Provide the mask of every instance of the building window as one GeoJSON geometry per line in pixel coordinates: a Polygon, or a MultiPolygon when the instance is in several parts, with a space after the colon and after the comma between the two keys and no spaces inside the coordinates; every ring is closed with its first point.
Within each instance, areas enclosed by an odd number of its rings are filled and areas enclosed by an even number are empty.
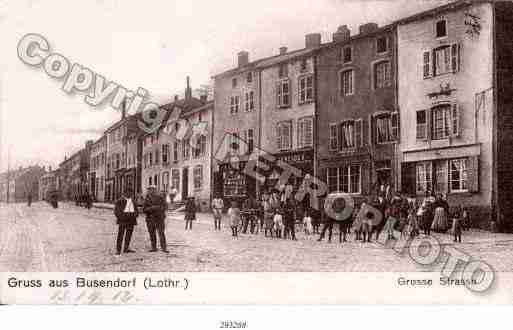
{"type": "Polygon", "coordinates": [[[300,63],[300,71],[303,72],[307,70],[307,61],[306,59],[302,59],[300,63]]]}
{"type": "Polygon", "coordinates": [[[287,64],[284,64],[279,66],[279,70],[278,74],[279,78],[284,78],[288,77],[288,68],[287,64]]]}
{"type": "Polygon", "coordinates": [[[376,45],[377,53],[380,54],[384,53],[388,51],[388,38],[386,37],[380,37],[376,39],[376,45]]]}
{"type": "Polygon", "coordinates": [[[389,87],[391,84],[391,66],[389,61],[385,61],[377,63],[374,66],[374,88],[376,89],[385,87],[389,87]]]}
{"type": "Polygon", "coordinates": [[[352,47],[348,46],[342,49],[342,59],[343,63],[348,63],[352,62],[352,47]]]}
{"type": "Polygon", "coordinates": [[[246,150],[248,154],[251,154],[253,152],[254,148],[254,131],[253,129],[249,129],[244,131],[243,132],[243,138],[246,144],[246,150]]]}
{"type": "Polygon", "coordinates": [[[177,169],[172,169],[171,176],[171,187],[172,189],[176,189],[178,192],[180,185],[180,171],[177,169]]]}
{"type": "Polygon", "coordinates": [[[280,80],[277,84],[277,105],[279,108],[286,107],[290,106],[290,83],[288,79],[283,79],[285,80],[280,80]]]}
{"type": "Polygon", "coordinates": [[[254,110],[254,92],[252,91],[248,91],[250,92],[245,92],[245,97],[244,110],[247,112],[254,110]]]}
{"type": "Polygon", "coordinates": [[[389,142],[396,141],[398,137],[398,124],[399,126],[398,114],[394,112],[395,113],[391,113],[381,114],[375,117],[376,131],[376,143],[385,143],[389,142]]]}
{"type": "Polygon", "coordinates": [[[340,73],[340,88],[342,96],[351,95],[354,93],[353,87],[354,83],[354,70],[345,70],[340,73]]]}
{"type": "Polygon", "coordinates": [[[330,129],[330,142],[329,146],[330,150],[334,151],[338,149],[338,125],[336,124],[330,124],[329,131],[330,129]]]}
{"type": "Polygon", "coordinates": [[[159,149],[155,149],[155,165],[158,165],[160,162],[160,153],[159,149]]]}
{"type": "Polygon", "coordinates": [[[178,142],[174,142],[173,145],[173,161],[176,162],[178,161],[178,149],[179,145],[178,142]]]}
{"type": "Polygon", "coordinates": [[[202,188],[203,180],[203,169],[202,165],[199,165],[195,166],[193,171],[194,181],[194,189],[200,189],[202,188]]]}
{"type": "Polygon", "coordinates": [[[238,113],[239,109],[239,96],[231,96],[230,99],[230,112],[231,114],[235,114],[238,113]]]}
{"type": "Polygon", "coordinates": [[[355,122],[354,120],[350,120],[344,122],[340,124],[340,128],[339,133],[340,135],[339,140],[339,144],[341,149],[348,149],[353,148],[356,146],[355,141],[355,122]]]}
{"type": "MultiPolygon", "coordinates": [[[[451,136],[455,135],[458,130],[459,123],[457,110],[453,113],[451,105],[444,105],[438,106],[432,109],[432,138],[436,140],[437,139],[445,139],[451,136]],[[454,120],[452,119],[454,114],[454,120]]],[[[456,106],[453,108],[457,109],[456,106]]]]}
{"type": "Polygon", "coordinates": [[[313,119],[312,117],[308,117],[306,118],[302,118],[298,120],[298,147],[301,148],[309,147],[313,146],[313,119]]]}
{"type": "Polygon", "coordinates": [[[188,139],[184,139],[182,143],[182,155],[184,160],[185,160],[189,159],[190,151],[190,138],[186,138],[188,139]]]}
{"type": "Polygon", "coordinates": [[[237,78],[232,78],[232,88],[236,88],[237,86],[237,78]]]}
{"type": "Polygon", "coordinates": [[[327,175],[328,188],[329,192],[357,193],[360,193],[361,179],[361,169],[360,165],[350,165],[346,166],[328,168],[327,175]]]}
{"type": "Polygon", "coordinates": [[[455,159],[449,161],[450,170],[449,175],[450,190],[453,192],[460,192],[468,190],[467,185],[467,159],[455,159]]]}
{"type": "Polygon", "coordinates": [[[451,72],[451,47],[449,46],[441,46],[443,47],[436,48],[434,51],[434,74],[435,76],[451,72]]]}
{"type": "Polygon", "coordinates": [[[162,160],[163,164],[167,164],[169,161],[169,144],[165,144],[163,145],[162,146],[162,160]]]}
{"type": "Polygon", "coordinates": [[[303,76],[299,78],[299,83],[298,81],[299,89],[299,104],[303,104],[308,102],[312,102],[313,100],[314,89],[313,84],[313,76],[311,75],[306,75],[308,76],[303,76]]]}
{"type": "Polygon", "coordinates": [[[436,38],[446,37],[447,35],[447,27],[446,20],[442,19],[436,22],[436,38]]]}
{"type": "Polygon", "coordinates": [[[248,72],[247,75],[247,83],[252,83],[253,79],[253,75],[252,72],[248,72]]]}
{"type": "Polygon", "coordinates": [[[420,162],[416,164],[416,189],[417,193],[423,193],[432,190],[432,162],[420,162]]]}
{"type": "Polygon", "coordinates": [[[416,112],[416,138],[419,140],[423,140],[427,139],[427,111],[425,110],[420,110],[416,112]]]}
{"type": "Polygon", "coordinates": [[[163,172],[162,175],[162,187],[165,192],[169,191],[169,172],[163,172]]]}
{"type": "Polygon", "coordinates": [[[281,151],[282,150],[290,150],[292,147],[292,121],[284,121],[286,122],[282,122],[278,123],[277,128],[277,149],[281,151]]]}

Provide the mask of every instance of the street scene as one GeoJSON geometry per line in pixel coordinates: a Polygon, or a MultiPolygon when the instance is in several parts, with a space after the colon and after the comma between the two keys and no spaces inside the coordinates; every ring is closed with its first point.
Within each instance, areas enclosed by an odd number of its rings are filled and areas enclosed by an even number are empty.
{"type": "MultiPolygon", "coordinates": [[[[18,55],[9,66],[11,76],[24,77],[2,82],[3,104],[0,146],[0,271],[105,271],[350,272],[439,271],[444,265],[444,255],[427,265],[418,261],[419,251],[429,247],[408,248],[409,244],[430,242],[443,251],[461,251],[468,260],[479,260],[497,271],[513,271],[513,97],[513,38],[513,3],[505,1],[440,1],[426,3],[378,2],[380,16],[367,18],[364,2],[351,2],[316,14],[324,23],[296,21],[313,17],[308,7],[279,25],[279,33],[261,34],[249,27],[240,34],[230,26],[208,34],[209,28],[187,29],[176,38],[161,32],[170,30],[166,19],[150,19],[159,33],[145,32],[136,39],[151,45],[133,47],[131,25],[104,42],[110,54],[92,51],[81,57],[70,49],[84,45],[64,35],[20,29],[11,52],[18,55]],[[38,96],[15,95],[12,90],[31,90],[42,94],[38,96]],[[158,87],[163,95],[155,96],[141,82],[158,87]],[[352,12],[361,14],[342,19],[332,13],[352,12]],[[131,90],[119,82],[127,78],[131,90]],[[406,242],[404,251],[393,248],[406,242]],[[45,111],[23,112],[42,107],[45,111]],[[183,44],[178,53],[177,39],[183,44]]],[[[109,27],[111,16],[101,18],[109,27]]],[[[91,10],[102,3],[84,5],[91,10]]],[[[167,11],[155,9],[155,16],[167,11]]],[[[219,20],[211,24],[223,27],[219,20]]]]}
{"type": "MultiPolygon", "coordinates": [[[[308,272],[317,271],[384,272],[435,271],[441,269],[444,259],[435,265],[423,266],[417,263],[407,253],[399,254],[385,245],[384,236],[378,242],[364,243],[354,240],[354,235],[348,236],[348,242],[339,243],[337,229],[331,243],[317,241],[318,235],[306,236],[298,230],[297,241],[265,238],[263,234],[242,234],[236,239],[232,238],[227,219],[223,217],[220,231],[214,231],[214,221],[211,214],[198,214],[191,231],[184,231],[184,213],[169,212],[166,219],[167,247],[170,253],[149,252],[150,242],[143,217],[139,217],[133,236],[131,247],[136,253],[117,255],[115,245],[117,228],[112,210],[96,207],[89,210],[69,204],[61,204],[57,210],[46,203],[38,202],[29,207],[23,204],[0,204],[0,271],[34,272],[41,271],[70,272],[129,272],[223,271],[236,272],[285,271],[308,272]]],[[[474,259],[486,261],[497,273],[513,270],[513,237],[508,234],[495,234],[480,230],[473,230],[464,234],[464,242],[456,247],[474,259]]],[[[443,246],[454,246],[451,235],[446,234],[434,234],[443,246]]]]}

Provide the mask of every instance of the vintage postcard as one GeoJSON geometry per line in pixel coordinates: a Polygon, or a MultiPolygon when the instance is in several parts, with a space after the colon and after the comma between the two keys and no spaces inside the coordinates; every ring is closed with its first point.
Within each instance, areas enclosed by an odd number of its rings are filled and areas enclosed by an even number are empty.
{"type": "MultiPolygon", "coordinates": [[[[182,0],[145,2],[112,0],[67,1],[0,1],[0,33],[3,43],[0,65],[0,304],[511,304],[513,292],[513,2],[484,0],[376,1],[338,0],[302,1],[216,1],[182,0]]],[[[225,328],[244,326],[234,321],[225,328]]]]}

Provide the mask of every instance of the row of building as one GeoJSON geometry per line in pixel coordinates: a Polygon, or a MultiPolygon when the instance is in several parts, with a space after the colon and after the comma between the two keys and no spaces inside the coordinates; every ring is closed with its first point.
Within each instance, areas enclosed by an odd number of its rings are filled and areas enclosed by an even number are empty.
{"type": "Polygon", "coordinates": [[[122,114],[121,119],[113,125],[96,141],[88,141],[84,148],[61,163],[58,170],[46,175],[57,179],[48,179],[67,199],[88,190],[98,201],[114,201],[126,186],[132,186],[136,193],[144,193],[149,185],[155,185],[162,191],[177,191],[176,201],[193,195],[203,209],[208,209],[212,196],[219,195],[226,200],[247,198],[275,186],[282,170],[276,164],[281,160],[298,169],[288,182],[296,190],[307,173],[326,182],[329,191],[340,191],[363,197],[374,194],[378,186],[389,185],[394,190],[412,196],[424,196],[427,191],[446,194],[450,204],[471,207],[475,221],[487,226],[493,219],[505,230],[512,229],[513,173],[513,99],[513,46],[509,34],[513,29],[513,4],[506,1],[473,1],[462,0],[401,19],[382,27],[372,23],[362,24],[354,34],[344,24],[334,32],[330,41],[322,42],[319,33],[306,34],[304,48],[290,51],[284,46],[273,56],[252,61],[247,51],[237,53],[237,66],[214,76],[214,100],[193,97],[188,79],[184,97],[162,106],[166,114],[159,129],[149,135],[138,124],[141,114],[122,114]],[[273,155],[274,161],[263,174],[266,180],[259,181],[245,175],[219,156],[226,154],[226,148],[237,154],[240,168],[258,151],[273,155]],[[191,126],[203,124],[205,134],[175,139],[174,135],[184,123],[191,126]],[[237,149],[231,148],[236,137],[244,141],[237,149]]]}

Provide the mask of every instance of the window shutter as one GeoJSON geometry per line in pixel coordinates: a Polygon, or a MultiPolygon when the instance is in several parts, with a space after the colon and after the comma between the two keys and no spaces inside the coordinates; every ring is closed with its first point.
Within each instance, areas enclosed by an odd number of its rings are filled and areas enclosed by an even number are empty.
{"type": "Polygon", "coordinates": [[[304,142],[304,146],[312,146],[313,144],[313,119],[311,118],[306,118],[304,122],[304,130],[305,128],[304,137],[305,141],[304,142]]]}
{"type": "Polygon", "coordinates": [[[343,127],[343,123],[339,123],[338,126],[338,146],[339,150],[342,150],[344,148],[343,141],[344,131],[343,127]]]}
{"type": "Polygon", "coordinates": [[[279,108],[282,104],[282,93],[281,86],[282,88],[281,82],[277,82],[276,89],[277,87],[277,107],[279,108]]]}
{"type": "Polygon", "coordinates": [[[423,53],[423,78],[425,79],[430,77],[431,75],[431,67],[432,69],[431,62],[431,52],[427,51],[423,53]]]}
{"type": "Polygon", "coordinates": [[[452,72],[458,72],[460,69],[461,49],[461,45],[459,44],[452,44],[451,47],[451,66],[452,72]]]}
{"type": "Polygon", "coordinates": [[[278,124],[276,128],[277,140],[277,148],[278,150],[282,150],[282,133],[281,124],[278,124]]]}
{"type": "Polygon", "coordinates": [[[363,146],[363,137],[362,133],[363,129],[363,124],[362,119],[359,119],[355,121],[355,142],[355,146],[359,147],[363,146]]]}
{"type": "Polygon", "coordinates": [[[411,162],[413,163],[402,163],[401,166],[401,192],[408,194],[408,195],[413,196],[416,194],[416,170],[415,163],[411,162]]]}
{"type": "Polygon", "coordinates": [[[338,125],[336,124],[330,124],[329,128],[330,130],[330,147],[329,145],[330,150],[334,151],[338,149],[338,125]]]}
{"type": "Polygon", "coordinates": [[[451,134],[452,137],[458,137],[460,134],[460,116],[459,105],[457,104],[453,104],[451,108],[451,125],[452,129],[451,134]]]}
{"type": "Polygon", "coordinates": [[[292,145],[293,132],[292,131],[293,127],[292,126],[292,122],[290,122],[285,125],[286,129],[286,142],[287,142],[285,146],[287,150],[290,149],[291,149],[292,145]]]}
{"type": "Polygon", "coordinates": [[[298,120],[297,129],[297,144],[299,148],[304,147],[304,119],[300,119],[302,120],[298,120]]]}
{"type": "Polygon", "coordinates": [[[391,115],[392,128],[393,140],[394,140],[398,141],[400,132],[399,131],[399,113],[397,112],[393,112],[391,115]]]}
{"type": "Polygon", "coordinates": [[[241,154],[245,155],[248,151],[248,147],[247,149],[248,143],[248,132],[247,130],[243,130],[243,134],[242,138],[244,142],[242,143],[241,150],[241,154]]]}
{"type": "Polygon", "coordinates": [[[371,182],[370,173],[370,166],[369,162],[363,162],[360,166],[360,192],[362,195],[366,195],[370,194],[370,186],[371,182]]]}
{"type": "Polygon", "coordinates": [[[471,192],[479,192],[479,157],[477,156],[472,156],[466,159],[467,179],[467,183],[468,191],[471,192]]]}

